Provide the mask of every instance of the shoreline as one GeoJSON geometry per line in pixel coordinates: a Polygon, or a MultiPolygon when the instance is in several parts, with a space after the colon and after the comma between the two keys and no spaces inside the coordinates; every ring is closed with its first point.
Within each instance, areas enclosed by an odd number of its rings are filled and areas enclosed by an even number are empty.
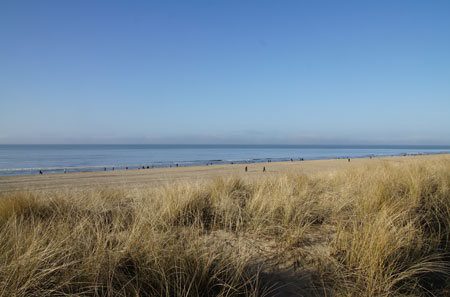
{"type": "Polygon", "coordinates": [[[135,164],[115,165],[76,166],[61,167],[21,168],[10,168],[0,169],[0,177],[15,176],[29,176],[40,175],[40,170],[47,175],[83,173],[108,172],[136,170],[159,169],[176,167],[176,168],[209,166],[226,165],[247,165],[268,163],[291,162],[315,161],[324,160],[360,159],[371,158],[408,157],[434,155],[441,155],[450,154],[450,152],[436,152],[428,153],[418,152],[416,153],[405,153],[386,155],[367,154],[356,156],[339,156],[331,157],[305,158],[300,157],[292,158],[288,157],[268,158],[259,158],[240,160],[222,160],[224,159],[208,160],[178,161],[163,161],[143,163],[139,165],[135,164]],[[3,175],[2,172],[23,172],[18,174],[7,174],[3,175]]]}
{"type": "Polygon", "coordinates": [[[0,176],[0,193],[15,191],[28,191],[85,189],[96,187],[133,188],[167,184],[178,181],[194,182],[221,177],[237,176],[245,178],[257,178],[290,173],[305,174],[359,167],[364,165],[388,162],[400,162],[424,159],[431,159],[450,155],[448,152],[444,154],[428,154],[366,158],[338,159],[330,159],[295,161],[271,162],[265,162],[245,164],[222,164],[206,166],[167,167],[163,168],[118,170],[110,171],[77,172],[34,175],[0,176]],[[267,172],[262,172],[265,167],[267,172]],[[248,172],[244,171],[247,166],[248,172]]]}

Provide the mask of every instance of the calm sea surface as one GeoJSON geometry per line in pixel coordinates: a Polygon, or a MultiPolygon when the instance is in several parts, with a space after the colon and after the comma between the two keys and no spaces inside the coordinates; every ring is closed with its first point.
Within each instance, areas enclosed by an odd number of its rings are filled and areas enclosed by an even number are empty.
{"type": "Polygon", "coordinates": [[[317,159],[342,158],[346,157],[357,158],[372,156],[376,157],[383,156],[423,154],[450,153],[450,146],[407,146],[341,145],[0,145],[0,175],[13,175],[38,174],[41,169],[46,173],[52,173],[88,171],[111,170],[122,170],[126,168],[133,169],[150,166],[150,167],[188,166],[212,164],[266,162],[270,159],[276,161],[298,160],[302,157],[306,160],[317,159]]]}

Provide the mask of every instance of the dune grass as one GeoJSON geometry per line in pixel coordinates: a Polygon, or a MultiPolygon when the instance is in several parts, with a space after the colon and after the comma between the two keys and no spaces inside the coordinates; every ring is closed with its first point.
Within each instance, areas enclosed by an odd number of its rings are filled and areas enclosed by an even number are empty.
{"type": "Polygon", "coordinates": [[[335,296],[450,296],[450,157],[443,156],[434,159],[396,163],[311,175],[270,176],[256,180],[247,180],[237,177],[194,183],[179,183],[133,190],[104,189],[69,191],[7,193],[0,196],[0,296],[276,296],[335,296]],[[279,277],[287,273],[289,278],[279,277]]]}

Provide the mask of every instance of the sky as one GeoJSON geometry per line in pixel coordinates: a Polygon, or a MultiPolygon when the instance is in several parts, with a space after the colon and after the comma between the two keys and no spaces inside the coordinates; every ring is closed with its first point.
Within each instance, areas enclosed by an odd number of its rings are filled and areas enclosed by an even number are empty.
{"type": "Polygon", "coordinates": [[[450,144],[450,1],[320,1],[169,1],[59,1],[34,1],[0,0],[0,144],[74,143],[257,144],[450,144]]]}

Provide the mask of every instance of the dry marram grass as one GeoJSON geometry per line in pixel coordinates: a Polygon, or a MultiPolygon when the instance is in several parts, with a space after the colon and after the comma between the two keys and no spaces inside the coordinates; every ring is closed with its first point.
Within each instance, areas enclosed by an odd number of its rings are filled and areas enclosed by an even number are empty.
{"type": "Polygon", "coordinates": [[[275,296],[448,296],[450,292],[450,158],[443,156],[437,159],[412,161],[407,163],[382,165],[311,175],[287,175],[248,181],[235,177],[199,183],[178,183],[145,189],[120,191],[105,189],[4,194],[0,199],[0,296],[275,296]]]}

